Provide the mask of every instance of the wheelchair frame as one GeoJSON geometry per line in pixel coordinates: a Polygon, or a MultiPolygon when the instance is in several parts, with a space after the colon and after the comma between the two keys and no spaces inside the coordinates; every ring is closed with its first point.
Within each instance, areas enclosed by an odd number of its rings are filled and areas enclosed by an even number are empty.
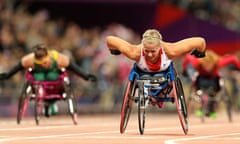
{"type": "Polygon", "coordinates": [[[141,72],[137,66],[135,62],[128,78],[128,82],[123,99],[121,110],[120,133],[124,133],[126,129],[131,113],[133,107],[133,103],[138,103],[138,118],[139,130],[140,134],[144,134],[145,122],[145,112],[147,108],[149,103],[152,104],[151,97],[153,97],[159,102],[170,102],[175,103],[179,118],[184,134],[187,134],[188,130],[188,124],[187,107],[186,103],[183,89],[181,81],[177,73],[173,61],[168,68],[168,69],[163,72],[151,73],[141,72]],[[169,95],[172,90],[175,97],[170,97],[169,95]],[[158,97],[159,94],[163,94],[165,97],[158,97]],[[146,77],[145,74],[152,75],[146,77]],[[164,88],[166,91],[168,92],[164,92],[164,88]],[[136,92],[138,94],[136,97],[136,92]]]}
{"type": "Polygon", "coordinates": [[[209,106],[211,103],[215,105],[214,106],[219,104],[219,103],[223,101],[224,102],[229,122],[232,122],[232,103],[230,95],[227,90],[225,86],[225,82],[224,78],[220,77],[219,81],[220,89],[218,92],[215,92],[212,87],[205,88],[201,87],[197,90],[193,81],[193,85],[192,83],[190,90],[190,94],[188,98],[188,112],[189,116],[191,114],[193,110],[195,110],[193,106],[195,102],[200,104],[200,109],[203,113],[201,117],[201,122],[205,123],[205,118],[208,112],[209,106]]]}
{"type": "Polygon", "coordinates": [[[42,116],[44,107],[46,111],[46,107],[53,101],[58,101],[62,100],[67,101],[68,105],[68,110],[74,124],[77,125],[78,120],[77,107],[77,103],[75,102],[73,93],[70,86],[70,81],[67,73],[64,68],[63,70],[62,68],[61,73],[59,77],[56,81],[36,81],[33,76],[31,70],[30,68],[26,73],[25,77],[26,81],[24,83],[23,88],[21,94],[19,98],[17,116],[17,123],[20,124],[22,120],[25,115],[29,101],[34,101],[34,115],[36,124],[39,125],[40,117],[42,116]]]}

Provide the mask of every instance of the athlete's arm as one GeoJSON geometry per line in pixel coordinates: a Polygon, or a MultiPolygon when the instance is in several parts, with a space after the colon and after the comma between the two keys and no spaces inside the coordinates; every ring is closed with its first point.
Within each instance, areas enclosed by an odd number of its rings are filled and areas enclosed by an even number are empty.
{"type": "Polygon", "coordinates": [[[112,50],[119,50],[119,51],[130,59],[135,61],[139,61],[138,60],[140,56],[140,45],[133,45],[126,41],[118,37],[112,36],[107,36],[106,38],[106,42],[109,49],[112,50]]]}
{"type": "Polygon", "coordinates": [[[226,56],[219,60],[218,64],[217,62],[218,67],[220,67],[220,68],[228,65],[232,65],[238,70],[240,70],[240,62],[237,57],[232,55],[233,56],[226,56]]]}
{"type": "Polygon", "coordinates": [[[32,64],[33,59],[32,58],[32,54],[29,54],[25,56],[19,61],[18,61],[16,65],[11,68],[8,72],[5,72],[0,74],[0,79],[7,79],[11,77],[17,73],[18,72],[25,69],[25,68],[32,67],[31,62],[32,64]]]}
{"type": "Polygon", "coordinates": [[[58,60],[57,58],[59,68],[66,68],[71,71],[73,72],[84,79],[84,80],[88,80],[95,81],[97,80],[96,76],[92,74],[86,72],[81,68],[72,60],[69,60],[71,59],[63,54],[59,53],[58,54],[58,60]]]}
{"type": "Polygon", "coordinates": [[[162,42],[162,45],[163,47],[166,52],[167,56],[171,59],[182,56],[183,55],[186,53],[193,51],[195,49],[196,49],[200,52],[204,52],[206,47],[206,43],[204,38],[200,37],[193,37],[191,38],[187,38],[174,43],[162,42]]]}
{"type": "Polygon", "coordinates": [[[61,53],[58,53],[57,58],[58,67],[60,68],[64,68],[68,66],[70,62],[70,58],[67,56],[61,53]]]}

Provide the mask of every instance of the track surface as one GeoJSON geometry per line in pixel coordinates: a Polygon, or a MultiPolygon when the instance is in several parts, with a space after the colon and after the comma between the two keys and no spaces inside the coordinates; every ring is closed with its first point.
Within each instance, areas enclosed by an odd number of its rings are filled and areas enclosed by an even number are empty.
{"type": "Polygon", "coordinates": [[[56,144],[80,144],[78,143],[87,144],[124,144],[128,143],[133,144],[201,144],[212,144],[216,142],[219,144],[240,144],[240,114],[236,113],[233,118],[233,122],[229,123],[225,114],[219,115],[218,119],[206,119],[206,123],[201,123],[200,118],[193,116],[189,116],[189,131],[188,135],[184,135],[178,118],[176,114],[169,115],[158,113],[151,114],[147,112],[145,131],[143,135],[140,135],[138,128],[137,114],[132,114],[126,131],[124,134],[120,134],[119,131],[120,114],[115,114],[111,115],[107,114],[89,115],[79,115],[79,124],[74,126],[69,116],[56,116],[48,118],[43,117],[40,121],[40,125],[36,127],[34,117],[25,118],[20,125],[17,125],[15,118],[0,118],[0,143],[3,144],[56,144]]]}

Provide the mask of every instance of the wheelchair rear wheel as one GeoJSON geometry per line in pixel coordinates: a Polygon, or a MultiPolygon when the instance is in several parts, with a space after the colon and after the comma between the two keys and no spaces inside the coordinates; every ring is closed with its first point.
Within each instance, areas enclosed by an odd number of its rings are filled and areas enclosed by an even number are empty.
{"type": "Polygon", "coordinates": [[[29,96],[32,92],[31,85],[27,82],[25,82],[23,86],[23,88],[21,94],[19,98],[18,105],[17,120],[17,124],[20,124],[23,117],[24,117],[27,107],[29,99],[29,96]]]}
{"type": "Polygon", "coordinates": [[[78,123],[78,117],[77,108],[77,104],[74,97],[73,92],[71,88],[70,84],[65,82],[64,84],[64,88],[66,93],[66,97],[65,101],[66,99],[68,106],[68,111],[71,117],[74,124],[77,125],[78,123]]]}
{"type": "Polygon", "coordinates": [[[187,107],[185,99],[185,97],[181,81],[179,77],[176,77],[175,81],[173,81],[174,98],[175,100],[177,110],[180,122],[183,130],[186,135],[188,131],[188,114],[187,107]]]}
{"type": "Polygon", "coordinates": [[[126,128],[131,114],[132,108],[132,106],[134,102],[134,97],[136,89],[135,84],[136,86],[136,79],[133,80],[135,81],[129,81],[125,90],[125,94],[123,98],[123,101],[121,109],[121,113],[120,128],[120,133],[124,133],[126,128]]]}
{"type": "Polygon", "coordinates": [[[69,114],[70,114],[74,124],[77,125],[78,123],[78,119],[77,108],[76,104],[77,105],[72,94],[70,94],[70,95],[67,99],[69,114]]]}
{"type": "Polygon", "coordinates": [[[214,101],[209,99],[210,96],[206,94],[202,94],[204,95],[201,95],[201,108],[200,109],[202,113],[201,118],[201,122],[205,123],[203,122],[205,122],[205,118],[208,112],[210,102],[212,105],[214,102],[214,101]]]}
{"type": "Polygon", "coordinates": [[[227,114],[229,122],[232,122],[232,103],[230,99],[229,99],[225,101],[226,105],[227,114]]]}
{"type": "Polygon", "coordinates": [[[230,122],[232,122],[232,102],[231,97],[226,88],[224,86],[223,91],[223,93],[222,98],[225,104],[226,111],[227,113],[229,123],[230,122]]]}

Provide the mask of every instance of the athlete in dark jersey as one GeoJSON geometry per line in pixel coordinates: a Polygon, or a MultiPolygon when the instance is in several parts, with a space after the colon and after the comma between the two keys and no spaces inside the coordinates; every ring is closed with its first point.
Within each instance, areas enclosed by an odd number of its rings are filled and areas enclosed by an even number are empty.
{"type": "MultiPolygon", "coordinates": [[[[48,50],[46,46],[43,44],[38,44],[33,47],[33,52],[24,56],[12,69],[7,72],[3,73],[0,74],[0,80],[7,79],[9,78],[19,71],[22,70],[31,68],[35,80],[40,81],[53,81],[57,80],[60,74],[61,69],[65,68],[64,69],[72,71],[85,80],[96,81],[97,79],[95,75],[86,73],[72,61],[66,56],[54,50],[48,50]]],[[[45,109],[45,114],[48,118],[49,114],[49,107],[53,114],[57,113],[55,112],[57,111],[53,110],[56,105],[55,106],[55,101],[53,101],[46,105],[45,104],[46,111],[45,109]]]]}
{"type": "Polygon", "coordinates": [[[220,89],[219,80],[221,76],[220,75],[220,69],[227,66],[231,65],[232,66],[237,70],[240,70],[240,62],[237,57],[233,55],[229,55],[222,57],[221,57],[214,52],[210,50],[208,50],[206,51],[206,55],[204,58],[198,59],[189,54],[184,57],[182,68],[183,66],[183,71],[184,75],[188,76],[188,77],[195,81],[195,85],[197,89],[200,89],[202,87],[207,87],[211,86],[214,88],[215,92],[218,92],[220,89]],[[193,72],[195,72],[197,73],[197,77],[196,78],[192,78],[190,77],[194,76],[193,72]]]}
{"type": "Polygon", "coordinates": [[[54,50],[48,50],[46,46],[43,44],[38,44],[33,47],[33,52],[24,56],[12,69],[7,72],[3,73],[0,74],[0,80],[7,79],[9,78],[19,71],[25,69],[31,68],[33,71],[34,77],[38,80],[55,80],[58,78],[60,70],[63,68],[72,71],[85,80],[97,81],[96,80],[96,76],[85,72],[78,66],[72,61],[71,62],[70,58],[54,50]]]}
{"type": "MultiPolygon", "coordinates": [[[[222,77],[220,73],[220,69],[224,67],[230,66],[235,70],[240,70],[240,62],[237,57],[233,55],[229,55],[221,57],[211,50],[207,50],[206,52],[206,56],[204,58],[198,59],[189,54],[185,56],[182,67],[184,76],[190,78],[192,82],[194,87],[193,87],[195,91],[200,90],[207,90],[211,91],[213,95],[211,96],[215,96],[221,89],[220,80],[222,77]]],[[[212,101],[214,102],[209,103],[209,106],[207,116],[213,117],[217,116],[216,112],[215,107],[216,102],[212,101]]],[[[197,110],[198,115],[202,115],[201,111],[197,110]]]]}

